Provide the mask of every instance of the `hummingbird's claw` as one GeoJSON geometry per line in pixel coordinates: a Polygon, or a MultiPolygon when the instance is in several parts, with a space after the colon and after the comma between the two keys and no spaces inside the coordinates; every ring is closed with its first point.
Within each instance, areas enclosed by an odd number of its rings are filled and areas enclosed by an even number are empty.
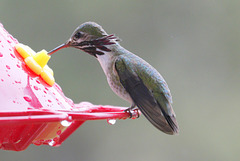
{"type": "Polygon", "coordinates": [[[130,117],[129,115],[129,118],[132,118],[133,115],[132,114],[133,110],[132,112],[131,107],[127,109],[123,112],[129,113],[130,117]]]}
{"type": "Polygon", "coordinates": [[[137,109],[132,109],[131,107],[125,110],[124,111],[124,112],[129,113],[130,116],[128,117],[134,119],[136,118],[139,118],[140,116],[139,110],[137,109]]]}
{"type": "Polygon", "coordinates": [[[137,118],[141,117],[140,116],[140,113],[138,109],[133,110],[136,111],[137,115],[136,119],[137,118]]]}

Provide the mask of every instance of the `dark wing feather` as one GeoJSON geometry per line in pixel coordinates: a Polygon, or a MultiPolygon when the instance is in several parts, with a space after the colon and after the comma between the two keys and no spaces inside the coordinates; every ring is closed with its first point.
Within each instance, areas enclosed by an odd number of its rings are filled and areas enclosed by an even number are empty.
{"type": "Polygon", "coordinates": [[[174,116],[170,116],[165,112],[161,106],[154,97],[152,93],[144,84],[141,78],[140,79],[134,71],[134,68],[131,72],[130,70],[132,69],[128,69],[123,59],[119,58],[118,58],[115,63],[115,67],[120,79],[120,81],[123,86],[129,94],[134,102],[135,104],[149,121],[157,128],[162,131],[168,134],[174,134],[178,133],[178,126],[176,120],[174,116]]]}

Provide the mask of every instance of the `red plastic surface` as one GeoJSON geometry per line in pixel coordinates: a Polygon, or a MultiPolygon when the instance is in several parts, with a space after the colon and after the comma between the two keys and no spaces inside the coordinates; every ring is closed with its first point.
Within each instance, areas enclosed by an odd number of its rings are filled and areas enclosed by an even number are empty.
{"type": "MultiPolygon", "coordinates": [[[[26,149],[31,144],[40,145],[44,144],[52,146],[59,146],[66,139],[80,126],[87,120],[96,120],[107,119],[105,120],[125,119],[129,117],[129,113],[123,111],[127,108],[109,106],[93,105],[87,102],[83,102],[79,104],[74,104],[71,99],[65,97],[60,87],[55,83],[52,88],[46,84],[43,80],[28,69],[20,55],[15,51],[14,46],[19,42],[11,36],[3,27],[0,22],[0,102],[0,149],[19,151],[26,149]]],[[[140,114],[136,109],[131,115],[135,118],[140,114]]]]}

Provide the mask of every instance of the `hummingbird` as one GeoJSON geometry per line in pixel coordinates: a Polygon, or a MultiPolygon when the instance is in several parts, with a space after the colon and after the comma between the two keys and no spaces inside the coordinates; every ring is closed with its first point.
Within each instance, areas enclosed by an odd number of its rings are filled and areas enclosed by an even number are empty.
{"type": "Polygon", "coordinates": [[[61,49],[71,47],[81,50],[95,57],[99,62],[107,78],[107,81],[110,87],[117,95],[131,104],[131,106],[126,110],[129,112],[135,108],[138,108],[149,121],[158,129],[167,134],[173,135],[179,133],[179,127],[177,122],[175,113],[172,107],[172,97],[170,91],[166,82],[157,70],[144,60],[138,56],[123,48],[119,43],[120,39],[113,34],[107,34],[105,30],[101,26],[94,22],[85,22],[76,28],[69,39],[66,42],[50,51],[47,53],[50,55],[61,49]]]}

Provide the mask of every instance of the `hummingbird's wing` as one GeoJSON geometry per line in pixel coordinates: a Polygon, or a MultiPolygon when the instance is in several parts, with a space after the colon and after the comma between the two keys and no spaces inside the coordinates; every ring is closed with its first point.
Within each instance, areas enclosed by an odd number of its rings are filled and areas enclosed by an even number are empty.
{"type": "Polygon", "coordinates": [[[137,60],[132,60],[128,58],[124,58],[124,56],[119,56],[115,62],[115,68],[119,76],[120,81],[123,86],[129,94],[136,105],[145,116],[155,127],[164,132],[168,134],[175,134],[179,131],[177,122],[175,116],[175,114],[171,106],[171,95],[169,90],[164,80],[161,76],[157,71],[143,60],[137,56],[137,60]],[[148,71],[157,72],[157,76],[156,74],[153,76],[158,78],[152,78],[152,73],[148,71]],[[144,65],[150,66],[151,70],[147,71],[144,65]],[[162,89],[166,87],[168,89],[162,89]]]}

